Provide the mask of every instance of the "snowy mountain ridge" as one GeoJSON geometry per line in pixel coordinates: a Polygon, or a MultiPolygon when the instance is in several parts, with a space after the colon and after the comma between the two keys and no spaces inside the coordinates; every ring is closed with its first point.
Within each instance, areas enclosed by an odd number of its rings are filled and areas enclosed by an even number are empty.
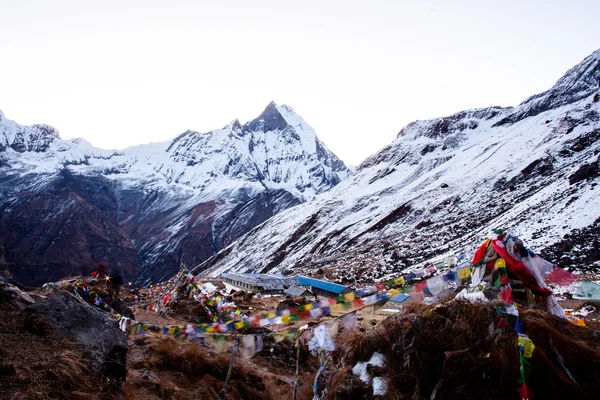
{"type": "Polygon", "coordinates": [[[134,184],[138,180],[149,180],[152,187],[162,188],[174,184],[201,192],[204,200],[211,200],[219,197],[220,188],[228,187],[232,190],[245,190],[284,189],[305,200],[313,198],[317,194],[329,189],[329,182],[337,183],[348,175],[348,170],[340,160],[327,150],[314,131],[291,107],[285,105],[279,106],[272,102],[259,117],[243,126],[236,120],[222,128],[205,133],[189,131],[168,142],[146,144],[132,147],[120,151],[97,149],[83,139],[61,140],[57,131],[45,125],[21,126],[0,116],[0,136],[4,160],[25,173],[56,172],[67,166],[76,173],[89,174],[121,175],[118,179],[134,184]]]}
{"type": "Polygon", "coordinates": [[[535,250],[565,265],[588,267],[600,260],[599,241],[594,236],[600,229],[600,197],[596,194],[599,175],[600,131],[600,102],[597,82],[600,78],[600,49],[571,69],[548,91],[531,97],[517,107],[490,107],[460,112],[447,117],[411,123],[401,130],[395,141],[364,161],[354,174],[330,191],[312,201],[276,215],[197,267],[196,271],[203,275],[216,276],[225,271],[315,273],[343,282],[366,281],[381,279],[410,267],[450,254],[473,251],[495,227],[513,230],[535,250]]]}
{"type": "MultiPolygon", "coordinates": [[[[98,149],[83,139],[62,140],[55,129],[43,125],[23,126],[0,116],[0,204],[6,229],[21,230],[27,236],[29,221],[18,222],[15,215],[41,196],[47,214],[51,208],[54,216],[72,213],[65,204],[82,207],[78,200],[83,198],[86,207],[78,211],[84,215],[91,206],[115,225],[109,230],[122,229],[122,243],[137,250],[137,261],[131,263],[140,265],[143,281],[167,276],[183,262],[197,263],[278,211],[311,199],[334,186],[349,175],[350,171],[318,138],[314,130],[291,107],[271,102],[257,118],[242,125],[237,119],[222,128],[203,133],[188,131],[168,142],[145,144],[118,151],[98,149]],[[58,187],[66,190],[62,205],[51,201],[58,187]]],[[[29,254],[30,242],[22,237],[7,235],[0,240],[6,242],[5,247],[18,246],[23,254],[29,254]]],[[[46,263],[48,251],[43,251],[33,264],[46,263]]],[[[39,231],[29,240],[38,243],[46,233],[39,231]]],[[[82,236],[77,246],[86,247],[86,239],[82,236]]],[[[53,219],[48,213],[44,221],[32,216],[38,223],[53,219]]],[[[16,260],[16,256],[8,252],[7,257],[16,260]]],[[[104,257],[99,248],[97,257],[104,257]]]]}

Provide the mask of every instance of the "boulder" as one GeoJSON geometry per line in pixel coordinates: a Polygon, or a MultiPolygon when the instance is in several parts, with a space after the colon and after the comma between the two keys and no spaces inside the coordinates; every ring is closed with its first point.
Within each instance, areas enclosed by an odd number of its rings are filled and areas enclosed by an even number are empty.
{"type": "Polygon", "coordinates": [[[29,294],[10,284],[0,280],[0,297],[10,305],[15,308],[22,311],[29,306],[35,303],[35,301],[29,294]]]}
{"type": "Polygon", "coordinates": [[[56,333],[72,339],[88,354],[92,370],[100,373],[108,379],[121,382],[125,379],[126,373],[125,365],[128,348],[126,334],[119,329],[116,321],[106,313],[94,307],[65,291],[59,291],[40,300],[30,308],[50,321],[56,333]]]}

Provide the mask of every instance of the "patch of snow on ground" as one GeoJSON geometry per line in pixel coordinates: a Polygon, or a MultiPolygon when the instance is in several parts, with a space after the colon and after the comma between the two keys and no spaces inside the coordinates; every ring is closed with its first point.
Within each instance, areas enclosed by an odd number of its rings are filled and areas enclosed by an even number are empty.
{"type": "Polygon", "coordinates": [[[373,378],[373,395],[376,396],[381,396],[385,395],[387,391],[388,381],[386,378],[380,377],[377,377],[373,378]]]}
{"type": "Polygon", "coordinates": [[[577,311],[573,312],[573,315],[577,315],[585,317],[592,313],[597,312],[596,308],[595,307],[591,305],[588,305],[584,307],[577,311]]]}
{"type": "Polygon", "coordinates": [[[355,376],[358,376],[360,380],[367,384],[369,383],[370,379],[367,372],[367,362],[359,362],[353,367],[352,371],[355,376]]]}
{"type": "Polygon", "coordinates": [[[385,356],[379,352],[375,352],[372,356],[370,360],[366,362],[359,362],[354,366],[352,370],[353,374],[359,377],[363,382],[368,384],[371,380],[367,371],[367,366],[372,365],[380,367],[383,367],[385,362],[385,356]]]}
{"type": "Polygon", "coordinates": [[[471,303],[483,303],[488,302],[487,298],[485,296],[482,292],[467,293],[467,289],[463,289],[461,292],[456,295],[455,300],[465,300],[471,303]]]}

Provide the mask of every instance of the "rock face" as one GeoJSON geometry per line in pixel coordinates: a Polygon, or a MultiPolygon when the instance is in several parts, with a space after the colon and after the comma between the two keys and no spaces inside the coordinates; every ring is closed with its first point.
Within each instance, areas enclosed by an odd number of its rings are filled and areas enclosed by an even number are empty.
{"type": "Polygon", "coordinates": [[[236,120],[224,127],[207,133],[188,131],[169,142],[143,145],[119,151],[98,150],[82,139],[60,140],[57,131],[44,125],[25,127],[7,119],[0,112],[0,242],[5,246],[7,267],[17,280],[30,285],[37,285],[69,276],[89,273],[101,261],[105,261],[111,270],[117,270],[128,280],[138,279],[140,284],[164,279],[177,271],[181,263],[195,265],[210,257],[239,237],[278,212],[306,201],[336,185],[350,173],[343,163],[320,142],[312,128],[289,107],[270,103],[259,117],[243,125],[236,120]]]}
{"type": "Polygon", "coordinates": [[[197,272],[214,277],[223,272],[323,272],[328,276],[342,282],[369,281],[396,274],[411,266],[460,252],[470,253],[497,227],[513,230],[535,251],[556,256],[564,250],[562,261],[574,267],[587,269],[600,259],[594,235],[600,216],[600,197],[597,192],[600,145],[600,108],[598,82],[600,78],[600,49],[570,70],[548,91],[531,97],[517,107],[493,107],[463,111],[447,117],[411,123],[402,129],[395,141],[363,162],[356,173],[322,196],[276,215],[198,267],[197,272]],[[590,240],[576,239],[583,234],[590,240]]]}
{"type": "Polygon", "coordinates": [[[18,288],[10,284],[5,283],[3,279],[0,279],[0,298],[3,298],[3,301],[15,308],[21,311],[35,303],[35,300],[27,293],[22,291],[18,288]]]}
{"type": "Polygon", "coordinates": [[[128,347],[125,333],[118,329],[117,323],[105,313],[95,308],[64,291],[59,291],[38,301],[32,308],[40,315],[49,320],[55,332],[73,339],[89,356],[92,369],[103,374],[104,376],[117,381],[124,381],[126,374],[125,366],[128,347]]]}

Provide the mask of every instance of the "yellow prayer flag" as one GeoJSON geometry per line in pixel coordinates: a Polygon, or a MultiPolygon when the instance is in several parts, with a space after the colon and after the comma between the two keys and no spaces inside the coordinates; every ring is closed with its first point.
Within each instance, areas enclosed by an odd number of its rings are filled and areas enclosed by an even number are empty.
{"type": "Polygon", "coordinates": [[[331,312],[341,312],[343,310],[343,306],[341,304],[337,303],[332,305],[331,306],[331,312]]]}
{"type": "Polygon", "coordinates": [[[396,278],[394,281],[395,284],[398,285],[403,285],[405,284],[405,280],[404,276],[403,276],[396,278]]]}
{"type": "Polygon", "coordinates": [[[530,339],[526,336],[519,336],[518,341],[518,345],[523,347],[523,354],[525,358],[531,358],[533,352],[535,348],[535,346],[532,341],[533,340],[530,339]]]}
{"type": "Polygon", "coordinates": [[[502,258],[498,258],[500,259],[497,259],[494,265],[494,270],[505,269],[506,269],[506,264],[504,259],[502,258]]]}
{"type": "Polygon", "coordinates": [[[355,296],[355,293],[353,292],[348,293],[344,294],[344,301],[348,302],[354,300],[355,296]]]}
{"type": "Polygon", "coordinates": [[[457,275],[460,280],[464,280],[470,277],[471,275],[471,271],[469,267],[468,267],[457,271],[457,275]]]}
{"type": "Polygon", "coordinates": [[[313,305],[311,302],[310,304],[306,304],[304,307],[304,310],[307,311],[311,310],[313,309],[313,305]]]}
{"type": "Polygon", "coordinates": [[[244,327],[244,323],[241,321],[235,323],[235,328],[238,329],[242,329],[244,327]]]}
{"type": "Polygon", "coordinates": [[[267,314],[267,318],[273,318],[277,315],[273,312],[268,312],[267,314]]]}
{"type": "Polygon", "coordinates": [[[285,323],[289,323],[290,317],[289,313],[281,316],[282,323],[287,324],[285,323]]]}

